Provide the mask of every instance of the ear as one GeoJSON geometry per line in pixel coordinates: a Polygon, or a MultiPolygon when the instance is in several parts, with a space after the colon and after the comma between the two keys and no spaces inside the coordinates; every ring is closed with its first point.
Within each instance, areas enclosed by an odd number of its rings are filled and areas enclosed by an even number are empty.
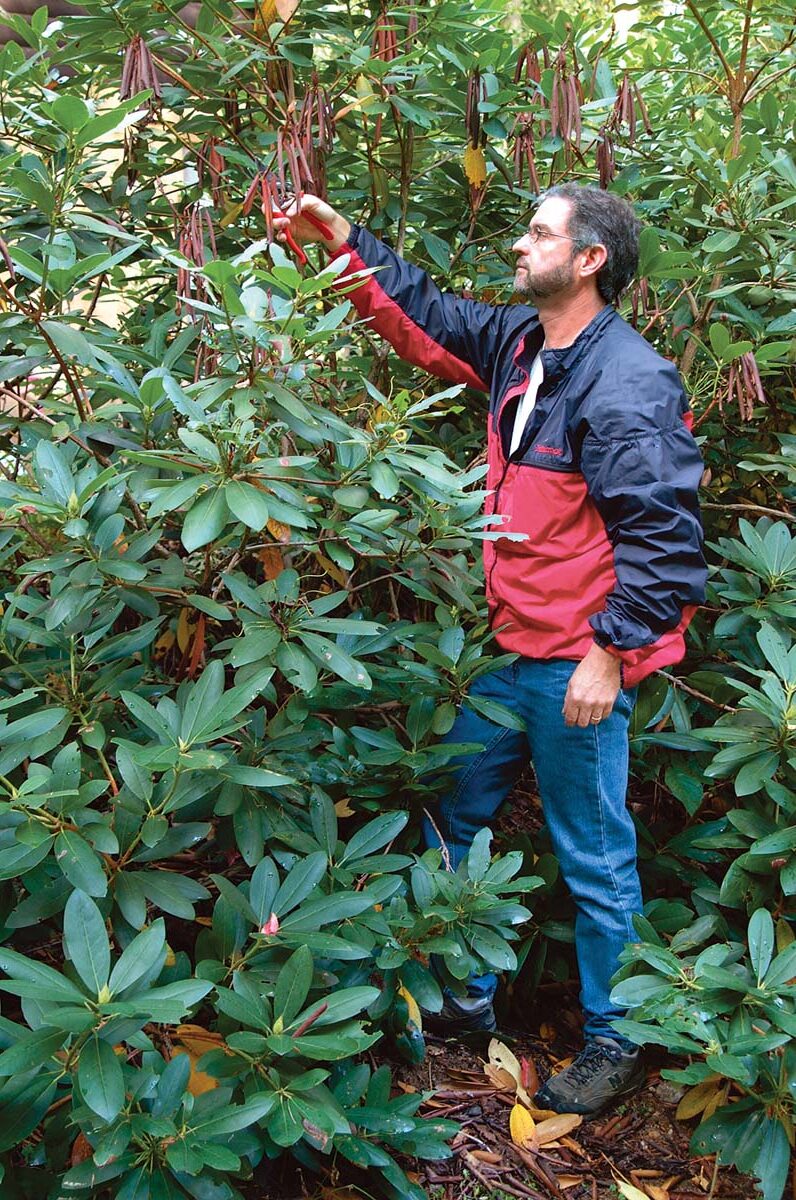
{"type": "Polygon", "coordinates": [[[578,253],[577,257],[579,261],[578,272],[579,276],[585,280],[589,277],[595,277],[607,260],[607,249],[601,242],[588,247],[578,253]]]}

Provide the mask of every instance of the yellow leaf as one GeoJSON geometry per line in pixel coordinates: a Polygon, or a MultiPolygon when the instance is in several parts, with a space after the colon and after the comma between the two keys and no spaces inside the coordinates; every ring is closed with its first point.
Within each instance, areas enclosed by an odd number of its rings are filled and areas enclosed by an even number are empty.
{"type": "Polygon", "coordinates": [[[645,1192],[631,1184],[621,1180],[616,1180],[616,1185],[621,1195],[627,1200],[650,1200],[645,1192]]]}
{"type": "Polygon", "coordinates": [[[243,203],[232,204],[218,222],[218,227],[225,228],[231,224],[241,215],[243,208],[243,203]]]}
{"type": "Polygon", "coordinates": [[[267,522],[266,528],[273,538],[277,541],[286,544],[290,542],[290,527],[281,522],[271,518],[267,522]]]}
{"type": "Polygon", "coordinates": [[[287,23],[294,14],[298,6],[299,0],[259,0],[256,6],[255,13],[254,29],[256,33],[267,31],[270,25],[277,20],[287,23]]]}
{"type": "Polygon", "coordinates": [[[514,1144],[525,1149],[529,1148],[533,1141],[536,1128],[536,1123],[526,1108],[520,1104],[515,1104],[511,1111],[509,1124],[511,1137],[514,1144]]]}
{"type": "Polygon", "coordinates": [[[414,997],[405,986],[398,987],[398,994],[406,1001],[408,1012],[408,1019],[416,1025],[419,1030],[422,1030],[422,1017],[420,1009],[414,997]]]}
{"type": "Polygon", "coordinates": [[[701,1113],[717,1091],[721,1089],[721,1081],[719,1075],[713,1075],[708,1079],[689,1089],[680,1100],[675,1114],[677,1120],[687,1120],[701,1113]]]}
{"type": "Polygon", "coordinates": [[[783,918],[779,918],[776,923],[776,942],[777,952],[780,952],[793,942],[796,936],[789,922],[783,918]]]}
{"type": "Polygon", "coordinates": [[[584,1183],[583,1176],[577,1175],[564,1175],[556,1175],[556,1182],[560,1188],[565,1189],[584,1183]]]}
{"type": "Polygon", "coordinates": [[[464,171],[469,183],[477,187],[482,187],[486,181],[486,165],[483,150],[479,147],[468,145],[464,153],[464,171]]]}
{"type": "Polygon", "coordinates": [[[521,1067],[518,1060],[511,1050],[494,1037],[490,1042],[488,1048],[488,1057],[491,1065],[506,1070],[518,1086],[521,1082],[521,1067]]]}
{"type": "Polygon", "coordinates": [[[187,1090],[195,1097],[218,1087],[218,1079],[197,1069],[197,1061],[209,1050],[220,1048],[227,1051],[222,1035],[207,1030],[200,1026],[188,1024],[179,1026],[173,1039],[175,1044],[174,1057],[185,1053],[189,1058],[191,1069],[187,1090]]]}
{"type": "Polygon", "coordinates": [[[714,1114],[718,1108],[727,1102],[728,1094],[728,1090],[726,1086],[717,1088],[706,1104],[702,1116],[702,1120],[706,1120],[714,1114]]]}
{"type": "Polygon", "coordinates": [[[533,1149],[539,1148],[568,1134],[582,1123],[583,1118],[580,1114],[564,1113],[552,1117],[541,1122],[537,1125],[533,1139],[533,1149]]]}
{"type": "Polygon", "coordinates": [[[317,550],[314,556],[318,562],[324,569],[341,587],[345,587],[348,581],[345,573],[341,568],[326,556],[317,550]]]}
{"type": "Polygon", "coordinates": [[[177,644],[180,650],[184,653],[190,644],[191,640],[191,636],[194,626],[189,619],[189,608],[186,606],[181,609],[177,624],[176,633],[177,644]]]}
{"type": "Polygon", "coordinates": [[[355,810],[350,807],[349,798],[346,797],[334,803],[335,814],[339,817],[344,818],[354,815],[355,810]]]}
{"type": "Polygon", "coordinates": [[[172,648],[175,642],[175,636],[173,630],[166,630],[156,641],[154,647],[155,658],[163,656],[172,648]]]}

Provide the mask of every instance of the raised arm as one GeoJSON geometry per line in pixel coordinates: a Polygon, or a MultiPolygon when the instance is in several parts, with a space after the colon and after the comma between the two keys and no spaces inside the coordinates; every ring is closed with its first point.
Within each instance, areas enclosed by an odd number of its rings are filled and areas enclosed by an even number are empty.
{"type": "Polygon", "coordinates": [[[372,328],[388,341],[403,359],[441,378],[489,392],[497,352],[523,318],[520,308],[462,299],[450,293],[442,292],[426,272],[404,260],[362,226],[353,225],[317,197],[303,196],[301,213],[297,215],[293,205],[285,218],[275,218],[274,225],[283,232],[288,227],[298,243],[318,241],[334,255],[348,253],[351,257],[351,271],[376,267],[375,273],[349,295],[359,315],[370,320],[372,328]],[[317,222],[325,224],[332,237],[322,237],[317,222]]]}

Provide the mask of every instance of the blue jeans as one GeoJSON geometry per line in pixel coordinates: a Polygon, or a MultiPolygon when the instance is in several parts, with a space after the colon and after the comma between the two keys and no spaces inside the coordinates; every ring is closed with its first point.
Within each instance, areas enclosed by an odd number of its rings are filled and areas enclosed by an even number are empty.
{"type": "MultiPolygon", "coordinates": [[[[491,821],[530,759],[533,763],[546,821],[563,877],[576,904],[575,941],[587,1038],[604,1035],[617,1038],[610,1022],[624,1013],[610,1004],[610,979],[618,966],[618,956],[626,942],[637,940],[631,917],[643,909],[637,869],[635,828],[625,802],[628,773],[628,726],[636,691],[620,691],[610,717],[586,728],[566,726],[562,713],[565,692],[576,661],[520,658],[510,665],[478,677],[470,693],[498,701],[522,717],[525,732],[497,726],[464,705],[444,742],[481,743],[483,750],[454,761],[455,769],[433,815],[456,870],[477,832],[491,821]]],[[[498,982],[492,973],[468,980],[468,995],[493,995],[498,982]]],[[[428,846],[440,846],[430,821],[424,821],[424,834],[428,846]]]]}

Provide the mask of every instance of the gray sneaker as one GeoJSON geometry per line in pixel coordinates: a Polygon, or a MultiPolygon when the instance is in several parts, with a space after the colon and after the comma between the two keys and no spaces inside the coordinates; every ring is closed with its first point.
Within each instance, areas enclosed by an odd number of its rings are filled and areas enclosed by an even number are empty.
{"type": "Polygon", "coordinates": [[[639,1048],[627,1050],[615,1040],[605,1037],[597,1037],[588,1041],[583,1049],[570,1066],[548,1080],[535,1095],[534,1102],[539,1108],[591,1116],[596,1115],[607,1105],[636,1091],[646,1081],[639,1048]]]}
{"type": "Polygon", "coordinates": [[[484,1032],[496,1032],[497,1026],[493,1004],[491,997],[462,997],[454,996],[446,990],[444,994],[443,1007],[438,1013],[423,1011],[423,1023],[425,1027],[444,1036],[455,1036],[461,1033],[484,1032]]]}

